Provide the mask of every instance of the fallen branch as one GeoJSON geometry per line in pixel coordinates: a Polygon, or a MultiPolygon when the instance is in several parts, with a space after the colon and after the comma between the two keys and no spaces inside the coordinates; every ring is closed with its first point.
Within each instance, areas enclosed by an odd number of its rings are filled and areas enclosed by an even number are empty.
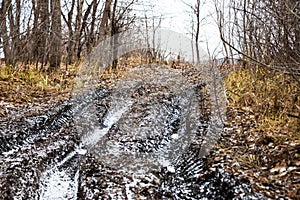
{"type": "Polygon", "coordinates": [[[287,116],[295,118],[300,119],[300,116],[289,113],[285,113],[287,114],[287,116]]]}

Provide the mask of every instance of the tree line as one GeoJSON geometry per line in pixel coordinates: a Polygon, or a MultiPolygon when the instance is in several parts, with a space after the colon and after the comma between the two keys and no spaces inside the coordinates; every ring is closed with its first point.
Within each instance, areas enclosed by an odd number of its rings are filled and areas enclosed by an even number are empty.
{"type": "Polygon", "coordinates": [[[218,24],[221,37],[227,57],[234,58],[237,53],[245,63],[255,63],[270,69],[290,74],[299,82],[300,72],[300,2],[297,0],[268,0],[264,1],[254,0],[230,0],[228,4],[223,4],[215,0],[216,9],[218,17],[218,24]]]}
{"type": "MultiPolygon", "coordinates": [[[[0,0],[0,48],[3,52],[6,60],[6,64],[14,66],[16,63],[33,64],[41,70],[46,64],[53,68],[59,67],[62,61],[67,66],[78,61],[92,50],[102,40],[128,29],[136,23],[136,17],[132,12],[133,6],[137,4],[137,0],[54,0],[0,0]]],[[[217,16],[217,21],[223,43],[223,49],[227,58],[235,58],[238,53],[245,64],[253,62],[263,66],[291,74],[296,77],[300,75],[300,2],[296,0],[268,0],[264,1],[252,0],[239,0],[220,1],[214,0],[217,16]]],[[[192,39],[198,45],[201,30],[199,13],[202,5],[206,1],[195,0],[195,4],[186,4],[191,8],[196,19],[196,24],[192,28],[192,39]]],[[[196,60],[200,60],[198,53],[196,60]]],[[[200,51],[196,47],[196,53],[200,51]]]]}
{"type": "Polygon", "coordinates": [[[75,63],[91,51],[93,47],[106,37],[114,35],[131,26],[136,18],[132,13],[132,6],[138,1],[134,0],[125,1],[117,0],[93,0],[89,1],[81,0],[23,0],[2,0],[0,3],[0,48],[3,51],[5,59],[7,65],[15,66],[17,63],[30,64],[34,64],[37,69],[43,69],[47,64],[50,70],[54,69],[60,66],[62,61],[67,65],[75,63]]]}

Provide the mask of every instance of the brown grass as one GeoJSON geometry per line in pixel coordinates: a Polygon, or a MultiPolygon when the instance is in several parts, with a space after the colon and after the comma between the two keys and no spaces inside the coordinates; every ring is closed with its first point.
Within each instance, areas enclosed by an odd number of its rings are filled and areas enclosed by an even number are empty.
{"type": "Polygon", "coordinates": [[[287,75],[265,70],[257,66],[253,69],[234,71],[230,73],[225,81],[225,85],[230,106],[241,107],[251,110],[255,116],[261,130],[271,130],[275,132],[283,132],[288,134],[287,136],[293,137],[294,133],[299,138],[300,119],[298,118],[300,115],[300,87],[294,79],[287,75]]]}

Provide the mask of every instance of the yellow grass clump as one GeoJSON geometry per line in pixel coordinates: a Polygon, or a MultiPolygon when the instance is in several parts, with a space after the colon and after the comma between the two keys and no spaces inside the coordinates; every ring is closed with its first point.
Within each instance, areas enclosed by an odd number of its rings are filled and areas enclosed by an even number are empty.
{"type": "Polygon", "coordinates": [[[299,138],[300,124],[300,87],[293,77],[285,74],[267,70],[257,66],[253,69],[242,69],[230,72],[225,81],[225,86],[227,90],[227,97],[230,105],[232,106],[249,108],[255,116],[258,122],[259,128],[265,130],[279,131],[282,133],[289,133],[289,136],[294,136],[299,138]]]}

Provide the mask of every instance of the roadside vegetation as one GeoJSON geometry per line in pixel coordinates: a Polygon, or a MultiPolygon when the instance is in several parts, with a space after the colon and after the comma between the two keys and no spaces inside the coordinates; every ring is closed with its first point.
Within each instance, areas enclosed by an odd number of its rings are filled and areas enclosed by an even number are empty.
{"type": "Polygon", "coordinates": [[[73,82],[74,81],[76,68],[71,68],[67,71],[61,70],[54,71],[50,73],[46,73],[38,70],[33,66],[28,66],[27,68],[19,67],[16,71],[11,65],[7,66],[3,65],[0,68],[0,94],[0,100],[5,101],[11,103],[15,105],[22,105],[30,103],[41,102],[54,101],[59,99],[56,98],[62,98],[71,91],[73,82]]]}
{"type": "Polygon", "coordinates": [[[231,70],[224,82],[227,92],[228,106],[226,127],[215,154],[217,158],[224,156],[227,161],[228,170],[234,173],[242,173],[250,181],[257,191],[263,192],[269,199],[300,199],[300,193],[300,107],[300,75],[299,70],[300,64],[299,39],[300,33],[299,24],[300,8],[298,2],[289,0],[281,1],[276,0],[256,1],[258,0],[244,1],[233,0],[228,3],[215,1],[215,5],[218,15],[218,23],[220,34],[228,60],[227,65],[231,65],[232,69],[236,68],[238,70],[231,70]],[[234,59],[238,55],[239,60],[237,67],[234,59]]]}
{"type": "MultiPolygon", "coordinates": [[[[68,65],[68,67],[62,66],[50,72],[46,69],[50,67],[45,65],[44,70],[37,69],[34,65],[26,65],[25,67],[21,64],[16,67],[16,66],[2,64],[0,67],[0,100],[11,104],[15,106],[21,106],[30,103],[50,103],[56,101],[65,99],[70,97],[76,86],[76,77],[80,72],[81,64],[68,65]]],[[[119,59],[118,68],[102,68],[101,72],[98,78],[99,80],[99,87],[111,88],[119,78],[123,76],[126,72],[132,68],[146,63],[146,60],[139,57],[131,57],[119,59]]]]}
{"type": "MultiPolygon", "coordinates": [[[[290,76],[272,71],[266,70],[261,67],[257,66],[252,69],[245,69],[231,72],[228,76],[225,82],[225,86],[227,89],[227,96],[230,106],[237,106],[245,109],[254,114],[259,126],[258,129],[261,129],[270,131],[286,133],[286,136],[293,138],[295,134],[300,132],[300,88],[297,82],[290,76]]],[[[279,144],[283,141],[275,139],[279,144]]],[[[297,139],[300,139],[299,134],[297,139]]]]}
{"type": "Polygon", "coordinates": [[[241,172],[255,187],[257,192],[261,192],[268,197],[273,199],[281,197],[296,199],[300,197],[300,175],[299,171],[300,165],[300,120],[299,116],[300,108],[300,101],[299,96],[300,88],[296,80],[292,77],[288,75],[268,70],[258,66],[248,69],[241,69],[230,72],[224,82],[227,93],[228,106],[227,111],[227,115],[228,119],[223,137],[219,143],[215,154],[216,158],[225,156],[227,160],[227,169],[233,173],[241,172]]]}

